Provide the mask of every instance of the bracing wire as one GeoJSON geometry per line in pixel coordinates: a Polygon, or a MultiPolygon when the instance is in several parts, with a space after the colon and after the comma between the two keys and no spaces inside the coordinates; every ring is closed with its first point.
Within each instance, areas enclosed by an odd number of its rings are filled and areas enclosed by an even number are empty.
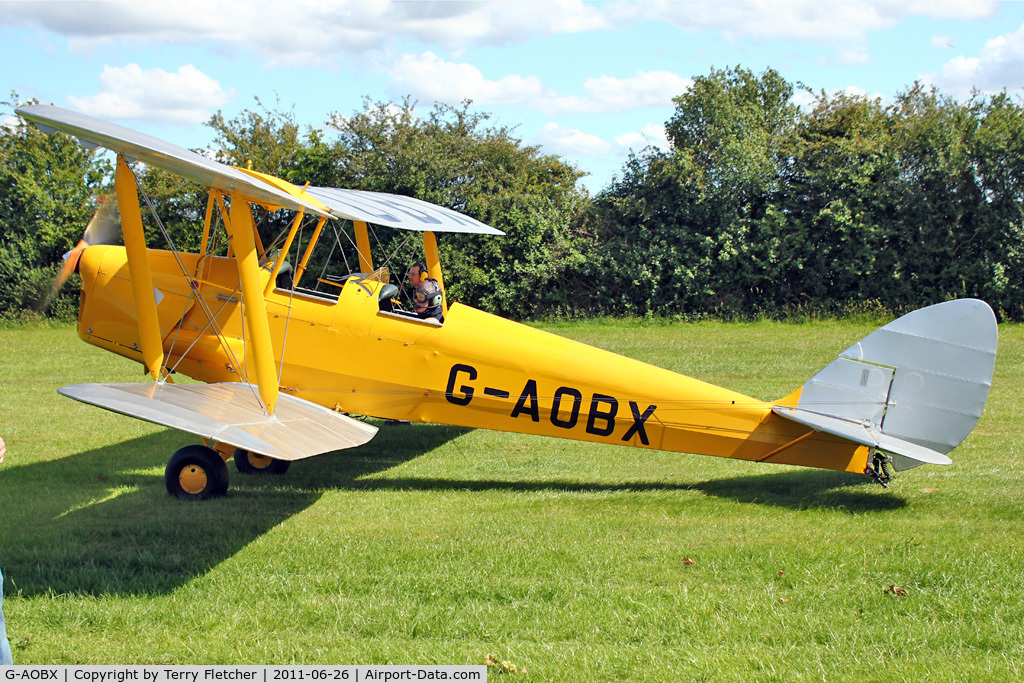
{"type": "MultiPolygon", "coordinates": [[[[159,216],[151,199],[133,169],[131,169],[138,189],[149,211],[175,259],[182,274],[186,279],[191,290],[198,288],[198,283],[188,271],[175,244],[159,216]]],[[[196,301],[202,308],[209,322],[213,324],[215,332],[222,343],[222,346],[228,354],[234,364],[236,371],[253,394],[258,403],[262,405],[260,398],[248,378],[244,368],[240,366],[221,328],[216,323],[216,319],[203,297],[197,297],[196,301]]],[[[244,337],[244,314],[243,316],[243,339],[244,337]]]]}
{"type": "MultiPolygon", "coordinates": [[[[289,289],[289,299],[281,348],[280,363],[278,369],[278,377],[277,381],[280,388],[285,362],[285,356],[287,347],[291,313],[293,308],[294,294],[294,286],[289,289]]],[[[303,224],[299,223],[298,238],[295,244],[297,257],[299,252],[299,245],[301,245],[303,233],[303,224]]]]}

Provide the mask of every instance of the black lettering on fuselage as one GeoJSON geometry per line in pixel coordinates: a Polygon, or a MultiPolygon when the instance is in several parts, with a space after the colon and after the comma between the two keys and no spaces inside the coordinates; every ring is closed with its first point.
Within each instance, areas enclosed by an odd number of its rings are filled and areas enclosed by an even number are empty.
{"type": "MultiPolygon", "coordinates": [[[[616,429],[619,400],[614,396],[593,392],[587,414],[585,430],[588,434],[604,437],[612,435],[616,429]]],[[[581,391],[572,387],[562,386],[554,391],[549,418],[554,426],[564,429],[574,429],[579,422],[583,397],[581,391]]],[[[475,394],[475,388],[467,384],[459,384],[460,380],[472,382],[480,375],[475,367],[465,364],[454,364],[450,370],[445,395],[446,401],[464,407],[470,404],[475,394]]],[[[513,419],[525,414],[534,422],[540,422],[540,405],[537,381],[528,378],[510,414],[513,419]]],[[[638,404],[632,399],[629,403],[633,421],[620,440],[627,443],[636,436],[645,447],[651,444],[646,430],[646,423],[653,415],[658,406],[649,404],[642,413],[638,404]]],[[[484,395],[502,399],[511,397],[508,391],[492,387],[482,387],[484,395]]]]}
{"type": "Polygon", "coordinates": [[[455,385],[459,373],[464,373],[468,375],[468,380],[472,381],[476,379],[478,374],[476,369],[471,366],[463,364],[455,364],[451,368],[446,389],[445,397],[450,403],[463,406],[468,405],[471,401],[475,392],[472,387],[465,385],[459,387],[460,395],[455,395],[455,385]]]}
{"type": "Polygon", "coordinates": [[[630,407],[634,422],[622,438],[622,441],[628,442],[634,435],[638,435],[643,445],[649,445],[648,437],[644,427],[645,422],[651,417],[657,407],[656,405],[649,405],[645,411],[641,415],[638,404],[633,401],[629,401],[630,407]]]}
{"type": "Polygon", "coordinates": [[[611,396],[595,393],[592,397],[586,428],[587,433],[599,436],[608,436],[612,434],[615,428],[615,417],[617,413],[618,402],[616,398],[611,396]],[[611,407],[606,412],[600,409],[600,404],[606,404],[611,407]],[[598,426],[599,421],[604,425],[598,426]]]}
{"type": "Polygon", "coordinates": [[[510,415],[513,418],[523,413],[529,415],[534,422],[539,422],[539,399],[538,395],[537,384],[535,380],[529,379],[526,383],[516,404],[510,415]],[[529,405],[526,404],[529,400],[529,405]]]}
{"type": "Polygon", "coordinates": [[[578,390],[568,387],[559,387],[554,394],[550,418],[552,424],[558,427],[566,429],[570,429],[574,427],[578,420],[580,407],[582,400],[582,395],[578,390]],[[572,404],[568,418],[563,420],[560,415],[561,403],[564,396],[572,396],[572,404]]]}

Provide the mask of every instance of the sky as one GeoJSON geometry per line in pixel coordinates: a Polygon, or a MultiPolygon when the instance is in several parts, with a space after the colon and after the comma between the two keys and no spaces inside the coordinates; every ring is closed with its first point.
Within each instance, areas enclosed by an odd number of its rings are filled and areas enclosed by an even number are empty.
{"type": "MultiPolygon", "coordinates": [[[[36,99],[119,123],[189,148],[208,147],[215,135],[204,123],[218,110],[229,120],[260,102],[293,113],[298,124],[323,128],[333,115],[349,116],[363,109],[363,101],[384,102],[410,97],[424,114],[437,102],[455,105],[472,99],[472,111],[490,114],[489,125],[511,127],[522,142],[561,157],[587,174],[581,182],[593,195],[609,185],[631,153],[650,145],[667,148],[664,126],[674,112],[673,98],[686,92],[694,78],[739,65],[758,74],[771,67],[788,81],[817,91],[854,93],[889,101],[916,81],[936,86],[945,94],[966,100],[972,92],[1024,94],[1024,2],[949,0],[764,0],[585,2],[581,0],[402,2],[383,0],[135,0],[128,2],[0,1],[0,60],[4,101],[36,99]]],[[[814,97],[798,88],[797,103],[807,107],[814,97]]]]}

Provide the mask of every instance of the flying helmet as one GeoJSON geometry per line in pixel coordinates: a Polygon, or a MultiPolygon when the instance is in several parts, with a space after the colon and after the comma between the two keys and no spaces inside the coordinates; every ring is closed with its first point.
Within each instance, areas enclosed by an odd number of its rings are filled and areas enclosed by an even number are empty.
{"type": "Polygon", "coordinates": [[[425,278],[417,287],[413,293],[413,297],[415,302],[428,307],[436,307],[441,305],[443,294],[437,282],[434,278],[425,278]]]}

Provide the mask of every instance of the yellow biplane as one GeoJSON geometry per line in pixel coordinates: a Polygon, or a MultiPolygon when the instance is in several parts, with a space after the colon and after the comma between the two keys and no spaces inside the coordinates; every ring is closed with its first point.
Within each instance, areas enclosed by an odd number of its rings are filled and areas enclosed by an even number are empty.
{"type": "Polygon", "coordinates": [[[221,164],[199,154],[109,122],[51,106],[30,105],[16,112],[45,131],[71,134],[90,147],[101,146],[117,153],[115,186],[124,246],[80,244],[67,258],[82,278],[78,331],[82,340],[144,364],[153,383],[75,384],[59,390],[70,398],[200,436],[203,442],[180,449],[170,458],[164,478],[170,494],[196,500],[225,494],[228,484],[226,460],[233,457],[240,471],[282,473],[292,461],[368,442],[378,429],[349,415],[454,425],[863,473],[885,485],[895,469],[952,462],[946,455],[973,430],[987,399],[995,361],[998,328],[992,311],[982,300],[953,300],[913,312],[868,335],[790,395],[766,402],[503,319],[465,305],[443,301],[443,324],[396,307],[387,269],[373,265],[370,231],[386,228],[421,232],[427,271],[444,288],[436,235],[447,232],[503,234],[465,215],[411,198],[371,192],[296,186],[277,178],[221,164]],[[199,183],[210,190],[201,246],[196,254],[146,248],[142,207],[151,206],[132,169],[140,161],[199,183]],[[273,245],[264,248],[253,213],[291,216],[273,245]],[[335,257],[345,248],[337,224],[351,231],[351,265],[335,257]],[[173,383],[173,372],[201,380],[203,384],[173,383]]]}

